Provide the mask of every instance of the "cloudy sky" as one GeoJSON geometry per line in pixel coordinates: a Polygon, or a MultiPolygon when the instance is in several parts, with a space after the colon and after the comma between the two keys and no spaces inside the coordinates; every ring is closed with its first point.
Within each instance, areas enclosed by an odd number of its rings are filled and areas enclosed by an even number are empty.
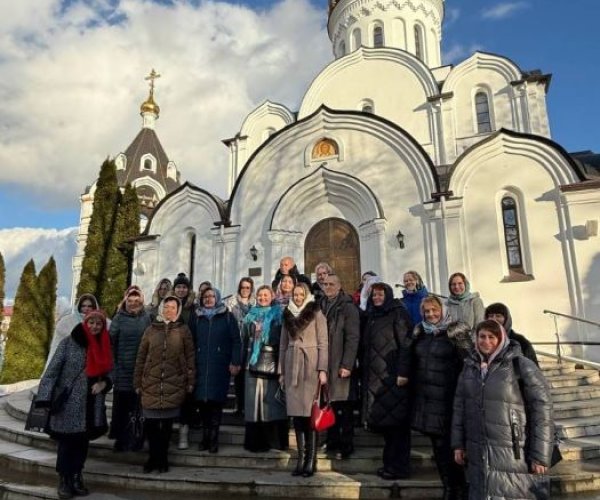
{"type": "MultiPolygon", "coordinates": [[[[73,245],[60,243],[61,238],[74,238],[71,229],[78,223],[79,193],[94,180],[102,160],[125,150],[140,128],[139,105],[148,96],[144,76],[154,67],[161,75],[154,95],[162,111],[156,129],[169,157],[176,162],[184,178],[226,198],[227,152],[220,139],[234,136],[248,112],[267,98],[296,109],[309,82],[333,58],[325,29],[327,0],[20,0],[0,2],[0,177],[0,251],[21,263],[26,255],[47,258],[32,251],[27,239],[41,247],[39,229],[47,229],[48,252],[68,252],[73,245]]],[[[543,0],[503,1],[446,0],[446,17],[443,46],[444,63],[457,63],[478,49],[510,56],[524,71],[538,68],[554,74],[548,100],[553,138],[570,151],[600,148],[596,120],[600,113],[600,102],[593,89],[600,78],[600,37],[597,32],[600,4],[599,0],[579,0],[571,3],[543,0]]],[[[65,275],[60,283],[64,292],[71,278],[65,275]]],[[[15,263],[10,280],[17,274],[15,263]]]]}

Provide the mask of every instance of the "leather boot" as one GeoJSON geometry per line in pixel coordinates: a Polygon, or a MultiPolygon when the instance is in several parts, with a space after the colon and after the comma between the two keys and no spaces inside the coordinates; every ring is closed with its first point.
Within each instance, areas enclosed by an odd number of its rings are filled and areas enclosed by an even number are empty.
{"type": "Polygon", "coordinates": [[[59,484],[57,489],[58,499],[69,499],[73,498],[74,494],[73,489],[71,483],[71,477],[67,475],[61,474],[59,476],[59,484]]]}
{"type": "Polygon", "coordinates": [[[203,436],[201,441],[200,442],[198,447],[199,451],[206,451],[209,449],[210,443],[210,431],[211,429],[207,426],[209,425],[204,425],[203,428],[203,436]]]}
{"type": "Polygon", "coordinates": [[[188,437],[189,433],[189,426],[187,425],[181,424],[179,428],[179,435],[178,448],[179,450],[183,450],[188,449],[189,445],[188,437]]]}
{"type": "Polygon", "coordinates": [[[213,408],[211,412],[210,419],[210,428],[209,453],[213,454],[218,452],[218,446],[219,432],[221,420],[221,408],[213,408]]]}
{"type": "Polygon", "coordinates": [[[295,429],[295,433],[297,448],[297,461],[296,466],[292,474],[294,476],[298,476],[303,475],[305,465],[306,445],[305,434],[303,430],[295,429]]]}
{"type": "Polygon", "coordinates": [[[84,485],[82,473],[81,472],[73,475],[72,478],[72,489],[75,496],[85,496],[89,495],[89,489],[84,485]]]}
{"type": "Polygon", "coordinates": [[[307,444],[306,449],[306,453],[303,472],[303,477],[312,477],[317,470],[317,432],[311,429],[308,433],[307,444]]]}

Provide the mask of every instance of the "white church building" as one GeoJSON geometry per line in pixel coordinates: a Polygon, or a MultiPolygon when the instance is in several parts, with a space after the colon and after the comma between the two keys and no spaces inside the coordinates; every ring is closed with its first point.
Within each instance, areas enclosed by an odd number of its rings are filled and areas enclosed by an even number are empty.
{"type": "MultiPolygon", "coordinates": [[[[441,65],[441,46],[444,0],[329,0],[328,30],[335,58],[310,84],[297,111],[267,100],[247,115],[238,132],[224,142],[230,152],[227,202],[190,183],[184,183],[163,197],[151,214],[144,233],[134,246],[133,279],[149,297],[159,279],[187,272],[195,284],[208,279],[226,294],[234,292],[241,276],[251,275],[257,284],[271,283],[282,256],[293,255],[300,271],[310,276],[316,263],[325,260],[337,270],[347,291],[355,290],[362,272],[372,269],[390,284],[399,283],[405,270],[418,270],[431,291],[446,295],[448,275],[457,271],[465,273],[486,304],[505,301],[512,311],[515,328],[536,342],[554,340],[554,319],[542,311],[549,310],[600,322],[600,157],[589,152],[570,154],[552,140],[546,105],[551,76],[538,71],[525,71],[505,56],[478,51],[458,65],[441,65]]],[[[599,329],[584,323],[561,319],[562,340],[595,341],[599,329]]]]}

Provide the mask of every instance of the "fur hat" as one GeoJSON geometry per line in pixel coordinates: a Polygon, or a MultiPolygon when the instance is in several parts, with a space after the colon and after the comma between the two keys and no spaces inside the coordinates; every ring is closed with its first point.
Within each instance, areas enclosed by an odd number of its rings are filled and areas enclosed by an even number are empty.
{"type": "Polygon", "coordinates": [[[173,288],[174,288],[179,285],[185,285],[189,290],[191,287],[191,283],[189,279],[185,273],[179,273],[175,279],[173,283],[173,288]]]}

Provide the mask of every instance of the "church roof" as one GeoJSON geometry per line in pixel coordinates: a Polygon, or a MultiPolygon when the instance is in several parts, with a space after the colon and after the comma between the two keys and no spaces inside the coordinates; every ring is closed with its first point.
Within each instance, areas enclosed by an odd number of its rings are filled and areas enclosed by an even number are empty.
{"type": "Polygon", "coordinates": [[[570,152],[571,157],[578,163],[580,164],[586,175],[591,178],[600,177],[600,154],[594,152],[589,150],[571,153],[570,152]]]}
{"type": "Polygon", "coordinates": [[[167,176],[167,168],[169,160],[154,129],[148,128],[142,128],[133,141],[123,154],[127,157],[127,165],[125,169],[117,171],[118,182],[121,187],[129,183],[133,183],[137,178],[144,177],[152,177],[164,187],[167,193],[169,193],[179,187],[179,182],[167,176]],[[140,164],[142,157],[147,154],[151,154],[156,160],[157,164],[156,173],[140,170],[140,164]]]}

